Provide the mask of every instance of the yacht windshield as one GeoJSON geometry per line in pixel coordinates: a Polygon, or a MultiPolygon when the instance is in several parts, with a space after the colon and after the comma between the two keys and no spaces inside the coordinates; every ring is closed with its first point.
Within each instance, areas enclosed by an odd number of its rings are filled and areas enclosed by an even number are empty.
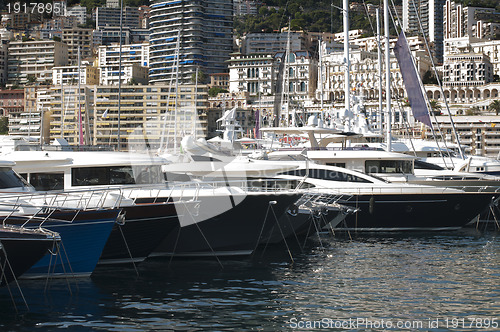
{"type": "Polygon", "coordinates": [[[19,187],[23,188],[27,186],[29,186],[25,180],[16,173],[9,167],[0,167],[0,188],[2,189],[15,188],[19,188],[19,187]]]}
{"type": "Polygon", "coordinates": [[[123,165],[125,166],[87,167],[82,167],[72,168],[72,186],[79,186],[104,185],[121,185],[144,184],[158,184],[164,182],[162,175],[160,166],[156,165],[139,166],[123,165]]]}
{"type": "Polygon", "coordinates": [[[365,172],[369,174],[374,173],[394,173],[413,174],[413,162],[405,160],[365,160],[365,172]]]}
{"type": "Polygon", "coordinates": [[[307,176],[311,178],[332,181],[351,182],[355,182],[370,183],[370,181],[361,177],[352,174],[344,173],[339,171],[327,169],[316,169],[301,169],[289,171],[282,173],[282,175],[307,176]]]}

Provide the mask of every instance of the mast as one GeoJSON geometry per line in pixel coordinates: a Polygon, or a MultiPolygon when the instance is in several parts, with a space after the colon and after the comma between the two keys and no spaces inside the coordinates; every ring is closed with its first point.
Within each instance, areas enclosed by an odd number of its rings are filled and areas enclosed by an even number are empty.
{"type": "Polygon", "coordinates": [[[349,9],[348,0],[343,0],[343,15],[344,37],[344,51],[345,73],[345,110],[349,115],[348,126],[347,130],[351,131],[350,107],[350,66],[349,43],[349,19],[348,15],[349,15],[348,7],[349,9]]]}
{"type": "Polygon", "coordinates": [[[64,138],[64,126],[65,118],[64,101],[64,96],[63,77],[63,70],[61,70],[61,138],[64,138]]]}
{"type": "Polygon", "coordinates": [[[175,155],[177,152],[177,129],[178,125],[177,121],[178,115],[178,95],[179,85],[178,74],[179,70],[180,44],[180,29],[178,32],[177,46],[178,46],[177,50],[177,54],[175,66],[176,66],[175,87],[175,95],[174,116],[174,145],[173,150],[175,155]]]}
{"type": "MultiPolygon", "coordinates": [[[[174,76],[171,73],[170,78],[170,79],[167,98],[167,104],[163,121],[163,127],[162,134],[160,140],[160,145],[159,147],[160,151],[163,147],[167,128],[167,118],[169,110],[170,104],[170,98],[174,76]]],[[[176,46],[174,54],[174,66],[177,62],[176,61],[177,57],[179,57],[180,41],[180,30],[178,30],[177,38],[176,42],[176,46]]],[[[178,74],[178,67],[176,67],[176,78],[178,74]]],[[[169,135],[170,131],[169,129],[166,134],[169,135]]],[[[177,103],[177,97],[174,102],[177,103]]],[[[175,118],[174,120],[174,124],[176,124],[175,118]]],[[[167,148],[168,146],[168,138],[167,140],[167,148]]]]}
{"type": "Polygon", "coordinates": [[[122,61],[122,32],[123,26],[122,22],[123,18],[123,0],[120,0],[120,21],[119,44],[119,58],[118,89],[118,118],[117,122],[118,130],[117,136],[118,144],[118,149],[116,150],[120,151],[121,149],[121,133],[120,135],[121,129],[121,94],[121,83],[122,61]]]}
{"type": "Polygon", "coordinates": [[[81,75],[80,71],[81,65],[80,50],[80,46],[78,46],[78,95],[77,93],[78,101],[78,113],[79,133],[79,145],[84,145],[83,134],[82,113],[81,108],[81,75]]]}
{"type": "Polygon", "coordinates": [[[199,69],[200,68],[196,67],[195,82],[195,86],[194,107],[192,123],[192,134],[194,138],[195,140],[197,136],[196,129],[197,109],[197,100],[198,80],[198,73],[199,69]]]}
{"type": "Polygon", "coordinates": [[[382,113],[383,113],[383,92],[382,69],[382,56],[381,43],[380,20],[380,11],[378,7],[376,10],[377,36],[378,54],[378,65],[379,87],[379,116],[377,121],[379,126],[380,134],[383,134],[382,113]]]}
{"type": "Polygon", "coordinates": [[[323,94],[324,93],[323,86],[323,68],[322,59],[323,55],[322,50],[322,39],[320,38],[318,42],[319,42],[319,66],[320,86],[320,107],[322,114],[323,112],[324,97],[323,94]]]}
{"type": "Polygon", "coordinates": [[[391,101],[390,78],[391,80],[390,71],[390,59],[389,30],[389,7],[388,0],[384,0],[384,23],[385,41],[385,45],[386,77],[386,106],[387,110],[386,123],[386,136],[387,151],[391,151],[392,148],[391,143],[391,115],[392,117],[391,108],[391,101]]]}
{"type": "MultiPolygon", "coordinates": [[[[290,18],[289,21],[287,37],[287,46],[285,51],[283,76],[281,96],[281,109],[283,104],[284,98],[285,95],[286,97],[286,125],[284,126],[288,127],[289,125],[289,97],[289,74],[288,69],[289,71],[288,65],[290,49],[290,29],[291,25],[290,22],[290,18]],[[285,91],[285,87],[286,89],[286,94],[285,91]]],[[[280,111],[280,116],[281,118],[281,113],[282,109],[280,111]]]]}

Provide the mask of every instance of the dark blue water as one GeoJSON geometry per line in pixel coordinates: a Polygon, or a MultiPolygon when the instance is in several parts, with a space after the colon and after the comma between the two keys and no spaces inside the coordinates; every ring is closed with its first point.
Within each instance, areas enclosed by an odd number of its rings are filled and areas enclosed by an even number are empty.
{"type": "Polygon", "coordinates": [[[394,234],[353,236],[352,240],[345,235],[327,236],[309,241],[303,251],[294,247],[292,263],[284,246],[268,248],[255,254],[253,258],[222,260],[222,268],[216,260],[177,260],[159,259],[143,263],[139,268],[140,276],[136,276],[133,268],[99,268],[91,278],[68,282],[64,280],[51,281],[45,291],[45,281],[22,281],[21,286],[31,311],[26,311],[20,298],[16,294],[17,314],[5,289],[0,292],[0,331],[70,329],[74,331],[90,329],[112,331],[174,330],[187,331],[260,330],[264,331],[324,328],[339,330],[416,330],[451,331],[466,330],[499,331],[500,309],[500,234],[494,231],[480,232],[471,229],[452,233],[399,235],[394,234]]]}

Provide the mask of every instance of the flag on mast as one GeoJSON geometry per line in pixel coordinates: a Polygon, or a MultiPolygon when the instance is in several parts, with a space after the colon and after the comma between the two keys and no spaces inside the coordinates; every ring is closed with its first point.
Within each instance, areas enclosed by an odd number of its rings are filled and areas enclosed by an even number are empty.
{"type": "Polygon", "coordinates": [[[403,80],[407,93],[409,102],[414,118],[419,121],[432,128],[432,125],[430,115],[420,82],[410,51],[406,38],[402,30],[394,48],[394,52],[398,61],[400,68],[403,80]]]}

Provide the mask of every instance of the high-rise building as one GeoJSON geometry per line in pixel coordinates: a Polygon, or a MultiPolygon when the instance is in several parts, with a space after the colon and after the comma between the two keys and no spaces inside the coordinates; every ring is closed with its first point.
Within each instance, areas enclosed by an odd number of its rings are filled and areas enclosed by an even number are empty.
{"type": "Polygon", "coordinates": [[[72,16],[77,17],[78,23],[82,25],[86,24],[87,20],[87,8],[83,6],[79,5],[77,5],[70,7],[67,11],[67,16],[72,16]]]}
{"type": "Polygon", "coordinates": [[[260,1],[256,0],[233,0],[234,10],[234,15],[236,16],[251,15],[257,15],[258,13],[258,8],[261,3],[260,1]]]}
{"type": "Polygon", "coordinates": [[[64,43],[58,41],[48,40],[42,40],[40,41],[14,41],[9,44],[8,67],[8,84],[13,85],[21,85],[29,83],[41,83],[50,84],[52,81],[52,68],[55,66],[63,66],[68,64],[68,46],[64,43]]]}
{"type": "Polygon", "coordinates": [[[403,0],[403,28],[408,35],[424,35],[431,43],[432,50],[433,54],[437,59],[439,63],[443,63],[443,21],[443,7],[446,0],[403,0]]]}
{"type": "Polygon", "coordinates": [[[287,45],[289,45],[289,52],[304,50],[308,49],[306,33],[291,31],[289,33],[285,31],[280,33],[247,33],[241,40],[241,53],[249,55],[249,54],[266,53],[272,53],[283,52],[287,50],[287,45]]]}
{"type": "Polygon", "coordinates": [[[92,57],[93,53],[93,48],[92,37],[93,31],[92,29],[78,28],[71,28],[69,29],[62,29],[62,37],[61,41],[68,45],[68,59],[69,63],[74,65],[78,63],[78,57],[79,55],[81,60],[92,57]]]}
{"type": "Polygon", "coordinates": [[[118,8],[98,7],[94,10],[93,17],[95,20],[97,29],[102,28],[107,26],[114,27],[120,26],[120,17],[121,15],[122,26],[132,28],[140,28],[139,11],[138,7],[132,7],[124,6],[122,11],[118,8]]]}
{"type": "Polygon", "coordinates": [[[226,61],[230,59],[230,55],[233,51],[232,24],[233,4],[231,0],[201,0],[196,2],[151,0],[150,27],[150,83],[168,83],[176,77],[176,55],[178,50],[179,58],[178,78],[180,83],[190,83],[197,69],[206,75],[228,71],[226,61]],[[180,35],[179,43],[176,42],[180,35]]]}
{"type": "Polygon", "coordinates": [[[496,25],[492,22],[487,22],[491,19],[498,19],[500,17],[500,13],[496,12],[495,8],[464,7],[463,5],[450,0],[447,0],[444,7],[444,39],[455,38],[470,37],[485,38],[485,28],[491,27],[491,24],[496,25]]]}

